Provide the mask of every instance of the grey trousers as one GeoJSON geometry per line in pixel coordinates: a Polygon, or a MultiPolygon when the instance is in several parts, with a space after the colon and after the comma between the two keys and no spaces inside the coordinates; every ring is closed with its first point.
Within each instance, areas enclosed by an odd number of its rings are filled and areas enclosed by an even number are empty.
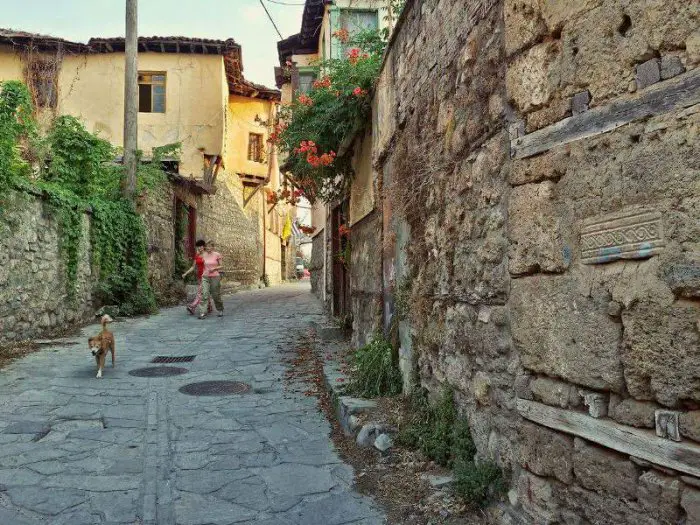
{"type": "Polygon", "coordinates": [[[222,312],[224,309],[223,303],[221,297],[220,277],[210,277],[202,276],[202,299],[199,306],[199,310],[202,315],[207,314],[207,307],[210,297],[212,298],[217,311],[222,312]]]}

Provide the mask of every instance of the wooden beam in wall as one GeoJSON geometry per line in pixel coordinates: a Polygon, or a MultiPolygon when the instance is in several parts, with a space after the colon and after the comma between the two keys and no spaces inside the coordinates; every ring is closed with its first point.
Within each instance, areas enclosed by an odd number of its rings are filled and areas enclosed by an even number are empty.
{"type": "Polygon", "coordinates": [[[599,419],[584,413],[552,407],[536,402],[518,399],[516,405],[518,411],[524,418],[541,425],[579,437],[625,454],[646,460],[652,463],[700,478],[700,446],[683,442],[676,442],[656,436],[654,431],[639,429],[619,424],[609,419],[599,419]]]}
{"type": "Polygon", "coordinates": [[[655,84],[633,95],[621,97],[611,103],[562,120],[556,123],[511,141],[511,157],[516,159],[527,158],[555,147],[610,131],[636,120],[661,114],[691,106],[700,103],[700,67],[663,82],[655,84]]]}

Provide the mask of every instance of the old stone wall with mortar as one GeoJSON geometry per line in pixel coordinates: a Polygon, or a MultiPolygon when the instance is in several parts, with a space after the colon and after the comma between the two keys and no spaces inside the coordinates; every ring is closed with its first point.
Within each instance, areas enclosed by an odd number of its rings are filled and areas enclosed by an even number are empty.
{"type": "Polygon", "coordinates": [[[382,283],[381,266],[377,264],[377,256],[381,248],[382,217],[380,212],[375,211],[352,225],[351,230],[350,291],[350,307],[353,321],[352,342],[353,347],[361,347],[371,341],[374,335],[382,331],[382,300],[383,290],[382,283]]]}
{"type": "Polygon", "coordinates": [[[222,284],[248,285],[258,283],[262,274],[262,236],[260,232],[261,217],[263,206],[261,191],[244,206],[243,199],[243,187],[236,174],[225,174],[217,183],[217,190],[215,194],[201,197],[198,204],[198,217],[197,234],[200,238],[216,240],[217,250],[222,254],[225,278],[222,284]]]}
{"type": "Polygon", "coordinates": [[[532,0],[484,0],[465,3],[454,0],[409,1],[390,48],[374,98],[373,157],[375,168],[414,190],[411,195],[387,184],[383,195],[409,224],[412,234],[407,246],[412,344],[421,383],[434,393],[446,386],[454,387],[460,410],[469,418],[479,457],[495,460],[503,469],[511,488],[498,513],[503,523],[571,524],[643,524],[700,523],[700,325],[700,214],[699,93],[700,31],[697,4],[682,1],[594,0],[575,2],[532,0]]]}
{"type": "Polygon", "coordinates": [[[59,233],[54,213],[40,197],[26,193],[9,190],[3,193],[0,204],[0,341],[18,341],[64,332],[81,324],[94,314],[92,307],[92,278],[89,255],[89,215],[84,215],[77,273],[77,285],[74,299],[69,299],[65,265],[59,252],[59,233]]]}
{"type": "MultiPolygon", "coordinates": [[[[90,262],[90,215],[86,212],[83,219],[75,295],[69,298],[65,266],[60,250],[59,226],[55,213],[40,195],[10,190],[5,192],[0,201],[0,342],[28,340],[47,336],[63,334],[93,319],[96,308],[100,306],[94,303],[93,288],[96,283],[90,262]]],[[[172,220],[172,189],[168,186],[149,194],[140,211],[146,223],[149,248],[149,279],[160,305],[171,304],[182,298],[183,289],[172,277],[174,261],[174,226],[172,220]]]]}

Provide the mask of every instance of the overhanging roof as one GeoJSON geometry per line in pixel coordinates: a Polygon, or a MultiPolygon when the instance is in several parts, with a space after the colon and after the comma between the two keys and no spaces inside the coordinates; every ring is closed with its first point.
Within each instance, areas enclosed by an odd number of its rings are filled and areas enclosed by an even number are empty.
{"type": "Polygon", "coordinates": [[[306,0],[302,17],[302,22],[300,32],[278,42],[277,46],[280,63],[283,67],[286,61],[293,55],[308,54],[312,54],[317,53],[320,36],[320,31],[326,5],[333,2],[330,0],[306,0]]]}

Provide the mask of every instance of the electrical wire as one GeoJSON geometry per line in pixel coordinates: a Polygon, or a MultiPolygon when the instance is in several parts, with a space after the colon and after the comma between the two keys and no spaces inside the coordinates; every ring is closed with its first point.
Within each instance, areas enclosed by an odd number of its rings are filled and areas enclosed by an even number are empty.
{"type": "Polygon", "coordinates": [[[266,0],[267,2],[279,5],[288,6],[304,6],[307,4],[304,2],[299,2],[301,3],[293,2],[285,2],[278,0],[266,0]]]}
{"type": "Polygon", "coordinates": [[[261,5],[265,11],[268,17],[279,36],[282,41],[284,38],[279,30],[272,17],[264,3],[263,0],[259,0],[261,5]]]}

